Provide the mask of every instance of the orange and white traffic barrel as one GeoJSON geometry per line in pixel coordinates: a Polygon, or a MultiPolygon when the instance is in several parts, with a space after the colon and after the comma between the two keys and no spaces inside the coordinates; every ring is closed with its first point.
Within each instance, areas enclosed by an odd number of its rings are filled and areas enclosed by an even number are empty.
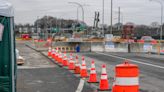
{"type": "Polygon", "coordinates": [[[137,65],[133,64],[129,64],[129,63],[130,62],[126,61],[122,64],[120,64],[115,67],[115,81],[113,87],[112,92],[139,92],[139,69],[137,65]]]}

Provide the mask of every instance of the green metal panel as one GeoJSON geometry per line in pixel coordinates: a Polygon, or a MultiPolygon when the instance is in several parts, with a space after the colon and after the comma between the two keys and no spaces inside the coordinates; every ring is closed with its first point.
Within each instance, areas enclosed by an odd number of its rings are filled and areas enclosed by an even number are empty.
{"type": "Polygon", "coordinates": [[[15,77],[16,73],[16,66],[15,51],[15,41],[14,40],[12,36],[14,36],[14,34],[12,34],[11,29],[11,18],[7,17],[4,17],[0,16],[0,23],[4,25],[4,30],[3,34],[2,41],[0,41],[0,92],[13,92],[12,90],[13,88],[13,81],[14,83],[15,85],[15,80],[14,78],[14,82],[13,79],[13,75],[15,77]],[[13,70],[14,68],[14,72],[13,74],[13,70]],[[13,41],[14,41],[14,43],[12,43],[13,41]],[[13,50],[14,48],[14,52],[13,50]],[[14,60],[14,64],[13,62],[14,60]],[[13,57],[15,58],[12,58],[13,57]]]}

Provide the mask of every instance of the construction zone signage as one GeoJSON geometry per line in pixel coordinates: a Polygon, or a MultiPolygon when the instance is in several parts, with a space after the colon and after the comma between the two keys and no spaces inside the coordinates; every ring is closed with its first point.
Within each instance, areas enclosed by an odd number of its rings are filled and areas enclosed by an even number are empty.
{"type": "Polygon", "coordinates": [[[2,41],[3,31],[4,31],[4,27],[0,22],[0,41],[2,41]]]}
{"type": "Polygon", "coordinates": [[[114,50],[115,48],[115,46],[113,42],[106,42],[105,47],[106,49],[110,50],[114,50]]]}
{"type": "Polygon", "coordinates": [[[148,43],[145,43],[143,46],[144,51],[147,52],[151,51],[152,49],[152,45],[148,43]]]}

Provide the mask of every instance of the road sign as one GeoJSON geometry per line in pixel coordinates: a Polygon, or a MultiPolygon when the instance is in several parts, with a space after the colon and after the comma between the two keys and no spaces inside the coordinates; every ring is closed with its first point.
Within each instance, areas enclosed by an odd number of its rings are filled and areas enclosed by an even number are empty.
{"type": "Polygon", "coordinates": [[[106,42],[105,47],[105,49],[114,50],[115,46],[113,42],[106,42]]]}
{"type": "Polygon", "coordinates": [[[148,43],[145,43],[143,46],[143,50],[147,52],[147,51],[151,51],[152,49],[152,45],[148,43]]]}
{"type": "Polygon", "coordinates": [[[105,34],[105,39],[109,41],[112,41],[113,37],[113,34],[105,34]]]}

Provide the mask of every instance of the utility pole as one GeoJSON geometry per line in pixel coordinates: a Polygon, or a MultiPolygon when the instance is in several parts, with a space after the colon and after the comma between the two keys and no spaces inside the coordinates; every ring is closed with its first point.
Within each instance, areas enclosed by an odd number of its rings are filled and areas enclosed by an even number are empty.
{"type": "MultiPolygon", "coordinates": [[[[76,23],[78,26],[79,22],[79,7],[77,7],[77,23],[76,23]]],[[[78,29],[75,27],[76,32],[78,32],[78,29]]]]}
{"type": "Polygon", "coordinates": [[[105,35],[104,28],[104,0],[103,0],[102,5],[102,31],[103,37],[105,35]]]}
{"type": "Polygon", "coordinates": [[[39,32],[38,27],[39,16],[37,16],[36,27],[36,31],[39,38],[39,33],[38,30],[39,32]]]}
{"type": "Polygon", "coordinates": [[[113,0],[111,0],[111,30],[110,30],[112,35],[113,32],[113,28],[112,30],[113,22],[113,0]]]}

